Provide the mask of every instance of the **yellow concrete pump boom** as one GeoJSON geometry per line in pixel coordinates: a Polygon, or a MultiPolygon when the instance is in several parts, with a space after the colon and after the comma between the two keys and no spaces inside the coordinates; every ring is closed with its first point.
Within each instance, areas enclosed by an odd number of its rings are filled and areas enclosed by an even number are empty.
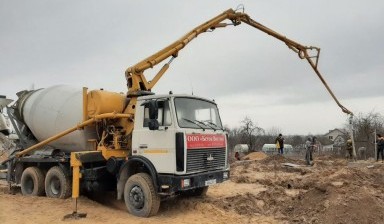
{"type": "Polygon", "coordinates": [[[282,41],[291,49],[298,54],[299,58],[307,60],[330,94],[337,104],[342,110],[345,113],[352,115],[353,113],[343,106],[338,100],[329,87],[317,68],[320,52],[320,48],[311,46],[305,46],[298,43],[251,19],[250,16],[243,12],[236,11],[232,9],[230,9],[202,24],[191,31],[175,42],[133,66],[128,68],[125,73],[127,81],[128,91],[128,96],[134,96],[141,91],[150,91],[166,71],[174,58],[178,56],[178,52],[186,46],[186,45],[200,34],[209,31],[213,31],[217,28],[222,28],[231,25],[237,26],[243,22],[282,41]],[[151,81],[147,81],[144,75],[144,71],[155,66],[169,57],[171,57],[170,61],[166,63],[154,77],[151,81]],[[221,23],[225,20],[230,20],[232,23],[221,23]],[[311,51],[315,53],[314,55],[310,55],[311,51]]]}

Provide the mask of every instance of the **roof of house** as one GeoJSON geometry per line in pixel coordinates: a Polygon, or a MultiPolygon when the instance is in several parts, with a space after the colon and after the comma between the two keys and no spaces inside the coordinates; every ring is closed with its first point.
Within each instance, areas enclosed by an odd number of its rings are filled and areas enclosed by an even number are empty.
{"type": "Polygon", "coordinates": [[[341,130],[341,129],[336,128],[332,130],[328,130],[330,131],[323,135],[325,136],[329,135],[333,132],[336,132],[337,131],[343,134],[346,134],[346,131],[345,130],[341,130]]]}

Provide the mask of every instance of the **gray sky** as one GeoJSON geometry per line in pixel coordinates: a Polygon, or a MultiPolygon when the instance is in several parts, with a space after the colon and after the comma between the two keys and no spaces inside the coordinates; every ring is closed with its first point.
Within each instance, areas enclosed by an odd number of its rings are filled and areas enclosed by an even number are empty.
{"type": "MultiPolygon", "coordinates": [[[[304,45],[313,45],[321,48],[319,69],[342,104],[355,113],[378,112],[384,114],[384,43],[384,1],[341,0],[337,1],[325,0],[320,1],[310,0],[231,1],[227,0],[205,1],[180,1],[174,0],[152,1],[145,0],[137,1],[100,1],[96,0],[68,1],[37,0],[33,1],[14,1],[0,0],[0,93],[16,100],[15,92],[33,87],[42,88],[57,84],[66,84],[122,92],[126,91],[125,69],[159,50],[177,39],[195,27],[229,8],[234,8],[241,3],[245,5],[245,12],[255,20],[304,45]]],[[[215,100],[219,105],[223,123],[235,128],[246,115],[264,129],[278,128],[285,134],[319,134],[344,125],[347,118],[336,105],[306,61],[301,60],[281,42],[243,23],[236,27],[230,27],[201,35],[183,50],[153,91],[157,93],[166,93],[171,90],[175,93],[191,93],[215,100]]],[[[145,72],[149,77],[160,68],[145,72]]]]}

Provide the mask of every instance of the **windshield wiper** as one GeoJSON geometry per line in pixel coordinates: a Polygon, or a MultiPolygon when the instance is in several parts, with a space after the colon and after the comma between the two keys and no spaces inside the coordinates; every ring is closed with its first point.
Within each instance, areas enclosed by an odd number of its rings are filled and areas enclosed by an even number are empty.
{"type": "Polygon", "coordinates": [[[225,130],[216,124],[210,121],[206,121],[207,123],[212,125],[216,127],[218,128],[216,129],[225,130]]]}
{"type": "Polygon", "coordinates": [[[201,123],[199,124],[204,124],[204,125],[209,127],[215,131],[217,130],[212,126],[211,125],[210,126],[208,121],[202,121],[196,120],[194,121],[201,123]],[[208,124],[204,123],[207,122],[208,124]]]}
{"type": "Polygon", "coordinates": [[[205,130],[205,128],[198,123],[201,123],[195,120],[195,121],[185,118],[182,118],[182,119],[194,124],[198,126],[203,129],[204,132],[205,130]]]}

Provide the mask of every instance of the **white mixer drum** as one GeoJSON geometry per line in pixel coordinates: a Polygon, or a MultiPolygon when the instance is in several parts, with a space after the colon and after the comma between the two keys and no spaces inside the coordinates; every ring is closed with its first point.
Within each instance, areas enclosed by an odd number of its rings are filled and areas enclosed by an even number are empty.
{"type": "MultiPolygon", "coordinates": [[[[21,109],[23,118],[25,122],[39,142],[44,140],[63,131],[73,127],[82,122],[83,104],[82,89],[69,86],[64,86],[60,85],[34,91],[27,99],[25,99],[21,109]]],[[[89,126],[82,130],[78,130],[48,144],[55,148],[60,149],[66,152],[77,151],[81,151],[90,150],[87,147],[87,139],[96,139],[96,131],[94,126],[89,126]]]]}

